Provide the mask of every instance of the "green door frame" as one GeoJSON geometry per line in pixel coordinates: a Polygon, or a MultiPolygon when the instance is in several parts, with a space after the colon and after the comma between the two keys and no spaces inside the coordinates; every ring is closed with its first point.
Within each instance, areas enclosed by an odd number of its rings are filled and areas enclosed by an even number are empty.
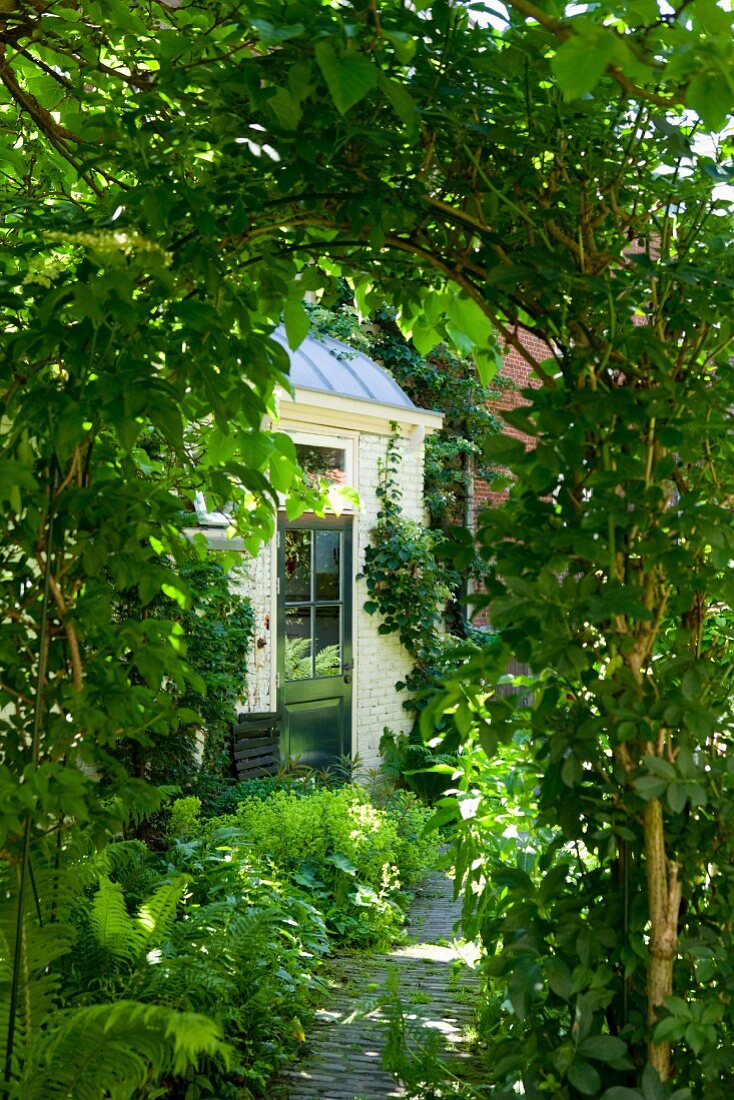
{"type": "MultiPolygon", "coordinates": [[[[278,525],[277,568],[277,709],[281,717],[281,756],[286,759],[296,757],[309,766],[323,767],[338,758],[351,754],[353,642],[352,635],[353,594],[353,522],[351,517],[331,517],[322,519],[307,515],[291,522],[280,515],[278,525]],[[340,661],[338,674],[286,680],[286,606],[299,607],[308,614],[312,625],[316,607],[340,607],[340,661]],[[286,599],[286,530],[335,531],[340,532],[339,579],[338,599],[319,600],[317,591],[315,572],[313,568],[316,540],[312,539],[309,599],[290,604],[286,599]]],[[[311,624],[311,639],[315,633],[311,624]]]]}

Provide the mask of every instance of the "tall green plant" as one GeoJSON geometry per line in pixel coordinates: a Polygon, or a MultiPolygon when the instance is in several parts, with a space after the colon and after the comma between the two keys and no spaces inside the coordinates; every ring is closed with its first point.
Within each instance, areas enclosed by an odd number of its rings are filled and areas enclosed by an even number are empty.
{"type": "MultiPolygon", "coordinates": [[[[492,758],[518,729],[528,729],[540,788],[538,818],[555,836],[538,869],[542,879],[520,885],[500,931],[496,975],[523,974],[523,997],[510,1030],[524,1052],[505,1068],[523,1078],[528,1095],[561,1094],[566,1087],[588,1095],[603,1094],[600,1075],[585,1068],[584,1051],[599,1050],[613,1073],[607,1097],[655,1095],[666,1080],[708,1097],[724,1096],[731,1071],[729,1005],[719,979],[731,966],[730,922],[720,907],[729,894],[732,701],[730,531],[727,515],[734,470],[726,427],[732,395],[729,369],[715,356],[719,333],[705,352],[705,325],[683,331],[653,309],[648,325],[616,331],[614,349],[618,370],[575,344],[567,349],[553,386],[544,387],[513,420],[535,438],[532,450],[505,440],[493,450],[517,475],[506,505],[485,516],[479,538],[492,569],[487,600],[501,644],[470,664],[436,710],[451,709],[460,738],[477,738],[492,758]],[[529,664],[534,673],[529,700],[518,693],[496,698],[491,689],[510,656],[529,664]],[[566,868],[553,862],[553,853],[565,853],[566,868]],[[672,378],[668,354],[681,362],[672,378]]],[[[661,275],[654,264],[647,269],[654,284],[661,275]]]]}
{"type": "Polygon", "coordinates": [[[364,605],[369,614],[380,613],[382,620],[377,630],[382,634],[396,633],[409,654],[421,665],[425,665],[437,652],[445,602],[451,597],[450,588],[443,582],[442,569],[435,558],[433,534],[418,523],[405,518],[400,504],[399,471],[401,456],[398,436],[394,433],[389,440],[385,459],[380,466],[380,482],[376,491],[380,504],[376,525],[371,534],[371,543],[366,547],[364,573],[369,598],[364,605]]]}

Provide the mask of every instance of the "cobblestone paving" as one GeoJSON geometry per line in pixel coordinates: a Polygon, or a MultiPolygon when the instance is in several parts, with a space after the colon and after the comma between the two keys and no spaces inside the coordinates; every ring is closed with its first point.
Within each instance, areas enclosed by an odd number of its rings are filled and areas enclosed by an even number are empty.
{"type": "Polygon", "coordinates": [[[335,985],[330,1002],[321,1010],[311,1032],[307,1055],[281,1078],[284,1096],[291,1100],[387,1100],[408,1095],[381,1066],[381,1054],[385,1039],[385,1018],[378,1007],[345,1023],[360,1005],[378,996],[390,971],[396,971],[401,1002],[415,1025],[441,1034],[441,1056],[454,1061],[468,1058],[466,1033],[473,1020],[476,979],[470,968],[463,964],[459,948],[452,942],[460,908],[452,899],[452,883],[441,873],[430,876],[417,894],[410,911],[409,943],[388,953],[365,956],[341,956],[334,964],[335,985]]]}

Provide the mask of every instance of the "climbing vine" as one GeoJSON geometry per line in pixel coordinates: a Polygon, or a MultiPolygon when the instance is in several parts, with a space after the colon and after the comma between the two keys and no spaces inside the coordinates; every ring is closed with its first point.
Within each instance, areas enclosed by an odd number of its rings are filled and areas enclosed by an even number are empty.
{"type": "MultiPolygon", "coordinates": [[[[388,443],[386,457],[380,468],[381,479],[377,491],[381,505],[371,544],[366,548],[364,574],[369,598],[363,607],[369,614],[380,613],[382,620],[377,630],[383,634],[396,634],[414,663],[405,680],[395,684],[398,690],[407,689],[409,694],[404,703],[406,709],[418,715],[443,678],[457,668],[456,637],[445,631],[446,607],[454,598],[450,582],[451,573],[437,555],[443,536],[404,517],[397,477],[401,459],[399,438],[394,430],[388,443]]],[[[448,763],[453,757],[435,754],[423,741],[416,725],[410,734],[396,734],[389,729],[385,730],[380,747],[388,773],[396,780],[403,778],[416,793],[429,801],[439,796],[445,787],[445,776],[425,771],[434,765],[448,763]]],[[[479,651],[478,645],[464,641],[464,660],[468,649],[479,651]]]]}
{"type": "Polygon", "coordinates": [[[399,330],[393,309],[384,306],[364,323],[346,297],[346,290],[333,308],[313,307],[310,312],[314,332],[332,336],[374,357],[384,366],[418,407],[442,412],[444,417],[443,427],[425,440],[425,500],[430,527],[443,529],[466,522],[470,508],[474,477],[492,482],[497,476],[494,466],[484,459],[484,441],[501,429],[500,420],[487,405],[506,382],[496,378],[491,388],[483,384],[471,359],[460,357],[443,344],[424,356],[399,330]]]}
{"type": "Polygon", "coordinates": [[[443,618],[443,605],[452,595],[443,578],[444,573],[435,556],[436,539],[433,533],[403,516],[397,476],[401,460],[399,438],[394,430],[387,447],[386,459],[380,465],[380,483],[377,489],[380,506],[371,544],[366,548],[364,574],[369,598],[363,607],[369,614],[380,613],[383,619],[378,629],[381,634],[397,633],[403,646],[419,665],[423,665],[434,656],[439,645],[440,628],[443,618]]]}

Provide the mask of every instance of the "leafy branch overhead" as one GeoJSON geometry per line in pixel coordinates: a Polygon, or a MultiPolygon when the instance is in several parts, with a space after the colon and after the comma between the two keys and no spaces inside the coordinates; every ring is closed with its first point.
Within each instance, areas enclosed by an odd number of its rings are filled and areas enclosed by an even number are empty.
{"type": "MultiPolygon", "coordinates": [[[[32,1067],[27,1039],[36,1024],[33,989],[47,1006],[56,972],[31,949],[40,921],[54,925],[53,889],[33,887],[71,857],[72,841],[100,846],[159,805],[163,795],[124,769],[113,753],[123,736],[144,748],[189,720],[173,693],[201,688],[178,621],[148,614],[160,593],[188,601],[177,567],[187,558],[179,517],[201,491],[211,509],[233,500],[235,524],[251,550],[272,533],[279,492],[293,515],[317,503],[300,481],[291,442],[268,428],[289,358],[269,336],[284,314],[291,346],[306,332],[305,292],[331,301],[346,278],[363,317],[387,304],[420,354],[448,344],[490,378],[501,360],[498,338],[524,355],[539,381],[529,405],[507,416],[535,449],[495,437],[486,456],[515,478],[507,506],[484,519],[477,534],[498,645],[470,659],[423,714],[492,754],[521,731],[540,775],[539,814],[550,839],[531,872],[521,868],[485,927],[494,981],[509,986],[492,1087],[532,1097],[703,1095],[724,1100],[731,1075],[729,840],[732,559],[731,348],[731,134],[726,132],[732,54],[731,13],[710,0],[672,6],[611,0],[584,9],[511,0],[505,10],[445,3],[238,3],[5,0],[0,16],[3,355],[0,359],[0,467],[2,590],[0,625],[0,874],[16,935],[1,942],[7,991],[4,1092],[32,1067]],[[509,659],[530,665],[534,679],[508,695],[491,694],[509,659]],[[120,623],[112,611],[142,591],[140,614],[120,623]],[[521,330],[546,342],[548,358],[532,357],[521,330]]],[[[480,864],[469,894],[483,904],[480,864]]],[[[139,1065],[129,1049],[132,1085],[139,1065]]]]}

